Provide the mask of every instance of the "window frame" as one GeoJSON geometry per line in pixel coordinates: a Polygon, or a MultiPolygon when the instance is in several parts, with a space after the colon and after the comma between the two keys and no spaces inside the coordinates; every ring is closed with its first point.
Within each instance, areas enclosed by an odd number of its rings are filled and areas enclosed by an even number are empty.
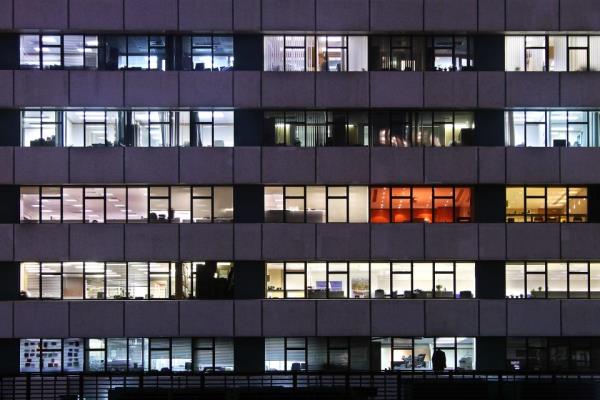
{"type": "Polygon", "coordinates": [[[265,189],[269,188],[282,189],[283,210],[267,209],[266,201],[263,207],[264,209],[264,223],[313,223],[308,220],[308,188],[323,188],[325,191],[325,207],[324,222],[314,222],[317,223],[350,223],[351,216],[350,211],[350,207],[351,187],[369,187],[365,185],[265,185],[263,188],[263,198],[266,198],[267,194],[265,189]],[[345,221],[339,222],[330,222],[331,216],[329,203],[333,200],[345,200],[345,210],[346,216],[345,221]],[[302,217],[302,221],[296,221],[290,220],[291,218],[287,216],[287,200],[303,200],[304,208],[302,217]],[[282,211],[282,216],[281,221],[277,221],[271,220],[266,217],[268,211],[282,211]],[[334,189],[338,189],[343,187],[346,191],[346,195],[341,195],[329,194],[334,189]],[[292,189],[302,189],[304,195],[287,195],[288,191],[292,189]]]}
{"type": "Polygon", "coordinates": [[[505,217],[506,223],[585,223],[589,222],[589,190],[587,186],[560,186],[538,185],[507,185],[505,191],[507,195],[509,189],[523,189],[523,197],[522,201],[523,207],[522,213],[518,214],[508,214],[508,200],[505,209],[505,217]],[[552,214],[548,212],[548,189],[564,189],[566,193],[565,197],[566,201],[564,207],[567,214],[552,214]],[[528,199],[544,199],[544,214],[528,214],[528,199]],[[577,214],[573,214],[570,210],[571,200],[576,200],[583,199],[587,202],[585,215],[577,214]],[[544,189],[544,195],[527,195],[527,189],[544,189]],[[570,194],[571,189],[586,189],[586,195],[574,195],[570,194]],[[574,221],[578,217],[582,217],[580,221],[574,221]],[[515,218],[520,219],[524,221],[515,221],[515,218]],[[541,221],[535,221],[536,218],[541,218],[541,221]],[[558,218],[558,220],[550,220],[550,218],[558,218]]]}
{"type": "Polygon", "coordinates": [[[533,109],[513,109],[504,111],[505,127],[505,147],[539,147],[541,146],[532,146],[528,144],[527,126],[544,126],[544,144],[542,147],[583,147],[588,148],[599,147],[600,132],[600,128],[595,121],[599,118],[593,118],[600,116],[600,111],[596,110],[570,109],[537,110],[533,109]],[[552,139],[551,133],[554,125],[553,120],[560,113],[566,113],[566,120],[562,123],[556,125],[562,125],[566,126],[565,139],[565,146],[557,146],[550,142],[552,139]],[[574,132],[578,132],[573,128],[577,126],[584,126],[586,131],[585,145],[572,145],[570,141],[570,135],[574,132]],[[510,131],[522,126],[524,143],[511,143],[510,131]],[[528,114],[544,112],[544,122],[531,121],[528,117],[528,114]],[[577,121],[576,114],[584,113],[585,117],[585,121],[577,121]],[[523,122],[515,122],[515,114],[522,114],[523,122]]]}
{"type": "MultiPolygon", "coordinates": [[[[590,39],[593,37],[597,37],[600,35],[595,35],[575,33],[573,34],[508,34],[504,37],[519,37],[523,38],[523,50],[522,59],[524,68],[523,71],[528,72],[580,72],[595,71],[591,66],[591,59],[590,55],[591,51],[590,39]],[[565,69],[560,69],[550,70],[550,38],[565,38],[565,69]],[[528,50],[544,50],[544,68],[541,70],[529,70],[527,66],[527,54],[528,50]],[[586,68],[582,70],[575,70],[571,69],[571,50],[575,51],[580,50],[586,50],[586,68]],[[573,37],[585,37],[587,40],[587,46],[571,46],[569,43],[569,39],[573,37]],[[544,46],[527,46],[527,37],[532,37],[544,38],[545,43],[544,46]]],[[[515,71],[511,71],[504,69],[508,72],[522,72],[519,70],[515,71]]],[[[505,45],[505,52],[506,50],[506,43],[505,45]]]]}
{"type": "MultiPolygon", "coordinates": [[[[522,267],[520,277],[522,276],[521,289],[524,296],[518,299],[593,299],[600,298],[600,295],[595,297],[592,294],[592,264],[599,264],[592,261],[524,261],[522,262],[506,262],[505,267],[505,271],[509,266],[513,268],[518,266],[522,267]],[[565,278],[566,296],[550,296],[549,281],[549,271],[548,264],[565,264],[566,270],[565,278]],[[537,296],[533,296],[533,291],[528,291],[528,283],[529,275],[538,275],[543,276],[544,282],[544,287],[542,291],[536,290],[537,296]],[[584,291],[571,291],[571,276],[584,276],[587,283],[587,289],[584,291]],[[545,270],[541,271],[529,271],[528,267],[532,264],[539,265],[543,264],[545,270]],[[585,265],[587,271],[572,271],[572,264],[585,265]]],[[[508,275],[505,278],[505,298],[510,299],[516,298],[507,294],[508,288],[508,275]]]]}
{"type": "Polygon", "coordinates": [[[374,185],[370,187],[369,214],[369,223],[373,224],[384,223],[439,223],[465,223],[472,222],[473,218],[473,210],[474,206],[473,195],[473,188],[469,186],[380,186],[374,185]],[[430,189],[431,193],[431,205],[430,209],[431,221],[415,221],[414,206],[415,198],[414,189],[430,189]],[[374,222],[372,212],[375,210],[386,211],[386,208],[372,208],[372,204],[373,190],[387,190],[390,194],[386,197],[389,199],[387,221],[385,222],[374,222]],[[468,189],[470,193],[470,213],[471,217],[467,220],[463,217],[458,217],[457,213],[458,209],[456,205],[456,195],[457,189],[468,189]],[[437,200],[445,200],[451,200],[452,216],[452,222],[436,221],[435,205],[437,200]],[[410,207],[410,218],[408,221],[394,222],[393,200],[408,200],[410,207]],[[435,196],[436,189],[452,189],[452,196],[435,196]],[[401,195],[394,195],[394,189],[409,189],[411,193],[407,196],[401,195]]]}
{"type": "MultiPolygon", "coordinates": [[[[350,47],[349,38],[353,36],[367,36],[369,35],[351,34],[345,34],[341,35],[331,34],[265,34],[263,37],[263,47],[266,42],[267,38],[282,37],[282,70],[274,71],[267,70],[264,62],[266,54],[263,49],[263,72],[352,72],[349,65],[350,53],[350,47]],[[287,49],[302,49],[304,50],[304,67],[301,71],[288,69],[287,62],[287,49]],[[336,70],[330,69],[329,64],[329,55],[330,49],[340,49],[343,59],[341,63],[344,69],[336,70]],[[286,45],[287,41],[287,37],[303,38],[303,47],[298,46],[286,45]],[[325,43],[323,65],[319,64],[319,40],[325,37],[325,43]],[[329,46],[329,38],[337,38],[341,38],[341,46],[329,46]],[[315,45],[311,49],[307,43],[310,37],[315,45]],[[314,66],[309,66],[312,59],[314,66]]],[[[367,57],[368,55],[368,39],[367,41],[367,57]]]]}
{"type": "MultiPolygon", "coordinates": [[[[272,262],[265,262],[265,299],[279,299],[300,298],[312,300],[319,299],[337,299],[341,298],[361,300],[366,299],[413,299],[436,298],[450,298],[441,291],[436,290],[436,276],[441,275],[451,275],[453,284],[451,299],[461,299],[460,293],[457,289],[457,264],[473,264],[473,280],[475,280],[475,269],[474,262],[466,261],[450,261],[446,262],[438,261],[427,262],[411,261],[376,262],[343,262],[339,261],[309,262],[272,262]],[[323,295],[310,296],[308,283],[309,265],[325,264],[325,289],[323,295]],[[360,297],[352,296],[352,284],[353,268],[366,264],[368,268],[367,272],[368,280],[367,297],[360,297]],[[389,286],[384,289],[384,297],[378,297],[373,291],[373,264],[387,264],[389,286]],[[431,281],[432,287],[424,290],[415,286],[415,269],[422,265],[431,265],[431,281]],[[346,283],[346,293],[344,297],[331,296],[331,275],[345,275],[346,283]],[[282,288],[269,288],[269,265],[277,266],[282,264],[282,288]],[[304,287],[300,296],[288,294],[288,275],[295,275],[302,276],[304,287]],[[400,294],[394,286],[394,275],[410,275],[410,296],[406,297],[406,291],[400,294]],[[345,272],[331,271],[330,264],[346,264],[345,272]],[[444,271],[435,269],[438,264],[452,264],[452,271],[444,271]],[[393,268],[399,264],[410,264],[410,271],[398,271],[393,268]],[[293,269],[288,270],[288,264],[293,264],[293,269]],[[302,264],[302,271],[298,268],[302,264]],[[273,295],[282,297],[270,297],[273,295]]],[[[470,297],[466,295],[466,299],[476,298],[475,286],[470,297]]],[[[294,292],[300,291],[293,288],[294,292]]]]}
{"type": "Polygon", "coordinates": [[[513,370],[529,372],[590,372],[594,367],[593,363],[594,351],[598,351],[599,343],[592,337],[515,337],[508,340],[506,351],[506,362],[508,370],[513,370]],[[561,347],[566,349],[566,368],[551,368],[552,361],[552,356],[551,349],[561,347]],[[574,357],[574,349],[582,349],[581,343],[586,341],[586,348],[588,352],[590,364],[589,367],[579,368],[574,357]],[[525,365],[520,365],[518,370],[514,367],[513,362],[519,360],[515,358],[510,358],[510,352],[514,352],[519,350],[523,351],[525,355],[521,358],[525,365]],[[537,360],[533,364],[533,355],[537,353],[541,355],[541,360],[537,360]],[[534,365],[540,365],[539,368],[533,368],[534,365]],[[542,345],[535,345],[539,342],[542,345]]]}
{"type": "MultiPolygon", "coordinates": [[[[138,287],[133,285],[132,268],[138,268],[143,264],[145,269],[144,273],[146,296],[140,300],[196,299],[195,291],[197,275],[196,270],[197,265],[205,265],[206,261],[191,261],[181,262],[182,274],[181,297],[177,298],[177,288],[174,281],[178,262],[70,262],[24,262],[20,263],[21,276],[19,285],[22,297],[39,300],[113,300],[117,301],[130,300],[138,300],[134,295],[134,289],[138,287]],[[152,276],[158,276],[167,277],[168,293],[166,297],[151,297],[151,290],[152,276]],[[78,280],[81,285],[81,297],[65,297],[65,281],[67,277],[78,280]],[[102,297],[89,297],[87,289],[88,277],[100,277],[102,281],[102,297]],[[48,296],[44,289],[44,277],[56,277],[59,282],[59,296],[48,296]],[[124,285],[116,285],[108,273],[109,268],[124,266],[124,285]],[[78,264],[81,268],[81,272],[74,277],[75,273],[71,272],[65,272],[64,264],[78,264]],[[27,284],[30,278],[35,280],[37,287],[37,294],[30,297],[26,295],[31,284],[27,284]],[[168,264],[168,272],[155,272],[151,270],[151,264],[168,264]],[[119,287],[123,289],[123,295],[109,296],[107,292],[109,288],[119,287]],[[43,272],[46,265],[60,266],[57,272],[43,272]],[[102,264],[102,272],[89,272],[90,266],[102,264]],[[36,273],[27,273],[26,269],[36,268],[36,273]],[[186,267],[190,268],[187,274],[182,270],[186,267]]],[[[229,261],[215,261],[217,270],[225,265],[229,265],[229,269],[234,269],[234,263],[229,261]]]]}
{"type": "Polygon", "coordinates": [[[231,140],[232,146],[221,146],[217,147],[232,147],[235,143],[235,131],[234,110],[200,109],[185,110],[181,109],[112,109],[108,108],[72,109],[26,108],[20,110],[20,147],[36,147],[41,146],[82,148],[83,147],[116,147],[120,146],[144,148],[189,147],[215,147],[215,128],[222,127],[227,129],[227,140],[231,140]],[[82,136],[80,141],[83,145],[74,145],[70,142],[75,142],[76,137],[71,138],[68,133],[69,114],[82,113],[82,136]],[[167,126],[169,133],[167,141],[158,146],[154,145],[150,139],[151,130],[156,126],[167,126]],[[104,126],[104,144],[87,142],[87,126],[104,126]],[[198,126],[209,126],[212,133],[211,142],[206,144],[197,142],[197,130],[198,126]],[[115,143],[110,143],[108,135],[112,124],[112,119],[108,116],[117,115],[115,126],[116,132],[115,143]],[[53,141],[45,141],[43,126],[54,126],[55,135],[53,141]],[[26,143],[25,131],[29,133],[37,131],[35,140],[41,142],[33,145],[26,143]],[[88,113],[103,113],[103,122],[95,121],[89,121],[87,117],[88,113]],[[166,121],[152,121],[152,114],[157,112],[167,116],[166,121]],[[196,118],[197,113],[211,113],[210,121],[196,118]],[[224,113],[224,122],[216,122],[215,113],[224,113]],[[45,121],[44,116],[49,113],[54,113],[52,121],[45,121]],[[135,117],[145,115],[142,126],[135,117]],[[27,127],[26,121],[40,126],[35,128],[27,127]],[[186,126],[189,131],[189,141],[185,142],[186,126]],[[143,127],[144,132],[134,133],[136,127],[143,127]],[[148,144],[142,145],[138,144],[143,137],[148,144]],[[189,121],[187,125],[183,116],[187,115],[189,121]]]}
{"type": "MultiPolygon", "coordinates": [[[[21,214],[19,218],[21,223],[100,223],[104,224],[109,223],[155,223],[159,222],[170,223],[232,223],[234,218],[217,218],[215,207],[215,188],[232,188],[232,186],[209,185],[205,186],[169,185],[165,186],[153,185],[142,186],[138,185],[84,185],[64,186],[44,185],[34,186],[20,186],[20,200],[22,203],[23,195],[22,188],[33,189],[37,189],[38,201],[38,219],[25,220],[21,214]],[[141,189],[146,189],[146,216],[142,219],[135,219],[131,217],[132,212],[126,212],[123,219],[116,220],[112,219],[107,219],[107,211],[109,199],[107,195],[107,189],[125,189],[125,209],[129,211],[130,189],[141,189]],[[155,220],[150,218],[151,213],[150,206],[152,199],[167,199],[168,203],[168,210],[174,211],[170,205],[173,200],[172,191],[174,187],[190,189],[189,206],[191,218],[189,222],[176,222],[174,216],[169,215],[170,218],[160,219],[155,220]],[[101,221],[95,220],[88,220],[85,211],[81,213],[81,220],[70,219],[65,221],[64,216],[64,204],[65,198],[64,189],[82,189],[82,204],[83,210],[86,210],[86,201],[103,199],[103,215],[101,221]],[[211,200],[210,221],[202,222],[194,222],[193,200],[207,198],[207,196],[199,196],[193,194],[195,188],[209,188],[211,192],[211,200]],[[59,220],[49,220],[43,218],[44,206],[43,200],[49,199],[57,199],[60,203],[60,216],[59,220]],[[168,188],[168,196],[150,196],[151,188],[168,188]],[[103,197],[91,197],[85,195],[86,190],[91,188],[96,189],[101,189],[104,193],[103,197]],[[48,188],[59,189],[59,195],[44,195],[44,188],[48,188]]],[[[231,204],[234,208],[232,192],[231,204]]]]}
{"type": "Polygon", "coordinates": [[[447,34],[422,35],[408,34],[394,34],[390,35],[369,35],[369,50],[374,47],[374,39],[386,41],[386,49],[378,54],[375,52],[370,56],[369,71],[422,72],[428,71],[439,72],[455,72],[473,70],[475,61],[474,54],[474,43],[472,35],[447,34]],[[449,70],[436,68],[435,63],[436,50],[443,49],[449,49],[449,47],[440,46],[436,46],[436,40],[441,38],[451,38],[451,52],[452,66],[449,70]],[[391,67],[391,62],[393,56],[393,52],[398,49],[410,51],[410,63],[413,67],[401,69],[391,67]],[[466,53],[467,66],[462,66],[459,61],[459,58],[457,54],[458,38],[464,38],[466,42],[466,53]],[[392,43],[399,38],[404,40],[408,39],[409,45],[405,46],[396,46],[392,43]],[[387,63],[382,62],[381,57],[387,51],[389,58],[387,63]]]}
{"type": "Polygon", "coordinates": [[[37,62],[37,66],[29,66],[22,63],[23,54],[20,52],[19,69],[26,70],[97,70],[99,61],[99,35],[92,35],[83,33],[79,34],[44,33],[39,34],[31,33],[19,34],[20,41],[23,36],[37,36],[38,47],[37,62]],[[65,37],[81,37],[82,42],[81,65],[73,66],[65,66],[65,37]],[[47,67],[44,64],[44,49],[49,48],[59,49],[59,64],[47,67]],[[92,53],[95,48],[96,60],[96,66],[90,66],[86,64],[86,55],[88,48],[92,53]],[[59,44],[44,44],[43,39],[47,36],[55,36],[59,38],[59,44]],[[87,44],[89,39],[96,38],[96,45],[87,44]]]}

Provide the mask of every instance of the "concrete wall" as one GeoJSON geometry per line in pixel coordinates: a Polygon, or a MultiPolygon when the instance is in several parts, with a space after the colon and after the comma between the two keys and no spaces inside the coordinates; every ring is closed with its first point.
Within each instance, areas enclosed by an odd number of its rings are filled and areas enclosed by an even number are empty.
{"type": "Polygon", "coordinates": [[[289,337],[308,336],[394,336],[399,337],[422,336],[595,336],[600,335],[600,324],[594,316],[600,311],[600,300],[517,300],[196,300],[174,301],[149,300],[127,301],[30,301],[0,302],[0,338],[57,337],[190,337],[213,336],[222,337],[245,336],[289,337]],[[401,323],[408,320],[411,324],[401,323]]]}
{"type": "Polygon", "coordinates": [[[108,30],[144,31],[142,30],[215,32],[232,31],[336,31],[421,31],[425,30],[481,32],[488,31],[554,31],[561,30],[594,31],[600,29],[600,5],[594,0],[373,0],[228,0],[96,0],[92,2],[81,0],[1,0],[3,10],[7,10],[0,19],[0,29],[108,30]]]}
{"type": "Polygon", "coordinates": [[[85,184],[102,183],[218,185],[244,184],[301,185],[395,185],[402,184],[425,185],[450,185],[500,184],[519,185],[556,184],[574,185],[600,184],[600,173],[596,166],[600,160],[600,154],[593,148],[552,148],[476,147],[424,148],[353,147],[299,148],[273,147],[199,148],[93,148],[6,147],[0,148],[0,183],[24,185],[47,184],[85,184]]]}
{"type": "Polygon", "coordinates": [[[594,107],[599,101],[600,78],[594,73],[546,72],[376,72],[348,72],[340,73],[235,71],[231,72],[165,71],[18,71],[0,71],[0,105],[6,107],[66,106],[79,107],[229,107],[300,108],[462,108],[547,107],[594,107]]]}
{"type": "Polygon", "coordinates": [[[396,260],[527,260],[578,259],[591,260],[600,259],[600,249],[595,244],[600,238],[600,224],[517,224],[325,224],[270,223],[266,224],[32,224],[0,224],[0,261],[86,261],[91,259],[101,261],[154,261],[233,260],[300,261],[321,260],[325,261],[396,260]]]}

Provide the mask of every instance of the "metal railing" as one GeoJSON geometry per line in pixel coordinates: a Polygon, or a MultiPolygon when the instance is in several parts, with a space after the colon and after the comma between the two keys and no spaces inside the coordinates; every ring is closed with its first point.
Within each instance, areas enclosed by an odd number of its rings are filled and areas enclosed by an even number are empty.
{"type": "MultiPolygon", "coordinates": [[[[0,376],[0,399],[21,400],[104,400],[121,398],[115,394],[126,392],[153,392],[188,393],[190,397],[179,395],[180,399],[199,398],[199,393],[210,391],[220,391],[228,394],[253,390],[278,388],[282,390],[297,391],[320,388],[337,389],[340,395],[352,393],[359,395],[337,398],[381,400],[402,400],[447,398],[476,399],[600,399],[600,374],[567,374],[495,373],[470,371],[436,373],[429,371],[416,372],[347,373],[307,372],[292,373],[286,372],[272,372],[260,374],[213,373],[167,373],[163,374],[105,373],[59,374],[25,374],[0,376]]],[[[226,398],[243,398],[230,395],[226,398]]]]}

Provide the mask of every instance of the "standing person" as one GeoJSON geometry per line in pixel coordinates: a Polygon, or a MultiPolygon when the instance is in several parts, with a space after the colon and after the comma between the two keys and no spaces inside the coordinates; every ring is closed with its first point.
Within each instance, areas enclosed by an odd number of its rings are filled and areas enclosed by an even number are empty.
{"type": "Polygon", "coordinates": [[[443,372],[446,367],[446,358],[445,354],[441,349],[437,348],[436,348],[433,354],[432,359],[433,368],[434,372],[443,372]]]}

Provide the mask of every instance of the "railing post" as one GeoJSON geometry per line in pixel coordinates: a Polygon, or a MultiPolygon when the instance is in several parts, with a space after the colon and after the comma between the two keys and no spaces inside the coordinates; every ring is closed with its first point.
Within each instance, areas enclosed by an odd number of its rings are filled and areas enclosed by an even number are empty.
{"type": "Polygon", "coordinates": [[[297,383],[298,385],[297,378],[297,374],[295,371],[293,374],[293,388],[296,389],[297,389],[297,383]]]}
{"type": "Polygon", "coordinates": [[[397,400],[402,400],[403,397],[402,392],[402,381],[401,376],[402,372],[400,371],[398,372],[397,372],[396,376],[397,384],[396,382],[397,390],[396,388],[397,394],[397,400]]]}
{"type": "Polygon", "coordinates": [[[79,382],[78,393],[79,399],[84,399],[84,375],[82,374],[79,375],[78,384],[79,382]]]}
{"type": "Polygon", "coordinates": [[[31,399],[31,376],[32,375],[28,374],[26,376],[26,399],[29,400],[31,399]]]}

